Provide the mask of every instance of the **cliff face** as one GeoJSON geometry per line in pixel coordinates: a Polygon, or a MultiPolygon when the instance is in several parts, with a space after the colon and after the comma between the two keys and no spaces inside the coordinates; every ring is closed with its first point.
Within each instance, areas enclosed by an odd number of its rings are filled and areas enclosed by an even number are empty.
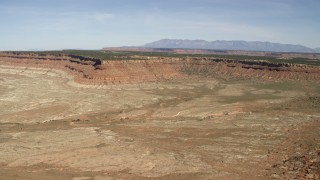
{"type": "Polygon", "coordinates": [[[33,67],[53,69],[61,70],[73,76],[76,82],[88,84],[111,84],[132,83],[151,82],[176,78],[181,78],[185,76],[180,71],[180,66],[178,62],[160,60],[142,60],[120,61],[104,61],[102,62],[98,59],[85,58],[80,56],[76,56],[72,55],[66,56],[39,55],[35,54],[12,54],[0,53],[0,65],[18,66],[27,67],[33,67]]]}
{"type": "Polygon", "coordinates": [[[319,67],[306,66],[302,65],[280,64],[258,61],[240,61],[223,59],[203,58],[163,58],[151,57],[147,59],[137,60],[115,61],[101,61],[98,59],[87,58],[79,56],[69,55],[59,55],[55,56],[49,55],[27,54],[0,53],[0,65],[18,66],[27,67],[35,67],[62,70],[73,76],[76,82],[88,84],[112,84],[131,83],[152,82],[173,79],[186,78],[191,75],[199,75],[209,77],[220,77],[227,78],[231,77],[236,78],[250,78],[266,80],[299,80],[320,81],[320,71],[319,67]]]}
{"type": "Polygon", "coordinates": [[[299,80],[320,81],[320,68],[316,67],[303,65],[283,64],[272,63],[264,61],[244,61],[240,60],[238,61],[234,60],[218,59],[195,58],[197,59],[188,60],[182,67],[181,70],[188,74],[195,74],[207,76],[212,76],[226,78],[241,78],[250,79],[273,80],[299,80]]]}

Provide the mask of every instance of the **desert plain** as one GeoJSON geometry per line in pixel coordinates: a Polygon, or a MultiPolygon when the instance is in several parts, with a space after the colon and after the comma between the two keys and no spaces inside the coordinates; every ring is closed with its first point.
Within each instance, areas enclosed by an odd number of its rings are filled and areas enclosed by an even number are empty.
{"type": "MultiPolygon", "coordinates": [[[[289,72],[273,69],[267,64],[265,69],[243,66],[239,67],[233,62],[228,62],[224,72],[231,72],[222,76],[208,73],[208,69],[200,70],[191,66],[171,65],[167,74],[150,76],[150,68],[155,64],[142,62],[144,69],[134,69],[141,65],[135,64],[120,71],[130,73],[126,78],[123,74],[114,77],[126,80],[123,82],[97,79],[77,80],[77,75],[57,66],[45,66],[37,63],[11,64],[2,55],[0,65],[0,179],[72,179],[76,180],[97,179],[261,179],[306,178],[319,180],[320,166],[320,97],[319,68],[306,73],[308,67],[303,65],[302,70],[289,72]],[[151,81],[143,80],[137,81],[137,77],[143,77],[151,81]],[[91,81],[98,83],[87,83],[91,81]]],[[[119,66],[109,64],[94,69],[98,71],[110,71],[119,66]]],[[[158,69],[165,60],[155,62],[158,69]]],[[[82,66],[93,66],[89,63],[82,66]]]]}

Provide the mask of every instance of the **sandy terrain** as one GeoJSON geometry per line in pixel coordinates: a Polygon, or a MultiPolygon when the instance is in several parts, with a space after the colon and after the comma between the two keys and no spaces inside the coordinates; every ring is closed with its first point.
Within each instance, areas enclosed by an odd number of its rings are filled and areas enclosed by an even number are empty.
{"type": "Polygon", "coordinates": [[[312,127],[319,127],[320,114],[319,109],[320,86],[314,83],[273,82],[241,81],[224,81],[212,78],[193,78],[163,82],[102,86],[76,84],[71,76],[59,71],[40,69],[25,69],[1,66],[0,73],[0,179],[141,179],[148,178],[171,179],[266,179],[285,177],[319,177],[319,169],[309,173],[305,173],[304,165],[291,171],[289,165],[286,171],[279,165],[296,153],[316,152],[319,147],[319,131],[312,131],[312,127]]]}

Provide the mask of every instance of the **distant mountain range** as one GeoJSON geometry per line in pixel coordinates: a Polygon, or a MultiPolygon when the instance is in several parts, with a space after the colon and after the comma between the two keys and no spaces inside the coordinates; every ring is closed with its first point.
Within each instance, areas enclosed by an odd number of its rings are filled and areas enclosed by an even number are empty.
{"type": "Polygon", "coordinates": [[[195,40],[191,40],[171,39],[164,39],[146,44],[142,47],[153,48],[175,48],[198,49],[204,49],[227,50],[236,50],[259,51],[282,52],[292,52],[313,53],[320,52],[320,48],[313,49],[305,46],[300,45],[284,44],[267,42],[253,41],[229,41],[219,40],[215,41],[195,40]]]}

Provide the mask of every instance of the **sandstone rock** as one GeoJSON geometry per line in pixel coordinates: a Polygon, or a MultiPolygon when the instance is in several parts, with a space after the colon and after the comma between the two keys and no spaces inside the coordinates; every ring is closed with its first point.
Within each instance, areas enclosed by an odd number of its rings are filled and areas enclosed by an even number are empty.
{"type": "Polygon", "coordinates": [[[148,57],[148,60],[143,57],[137,57],[143,59],[141,60],[107,61],[100,61],[99,59],[87,58],[79,56],[69,55],[47,55],[43,54],[39,55],[35,54],[0,53],[0,65],[43,68],[61,70],[73,76],[76,82],[86,84],[103,84],[107,85],[114,84],[123,84],[162,81],[166,80],[184,78],[189,75],[214,76],[225,78],[242,78],[240,77],[263,79],[268,80],[277,79],[281,80],[298,79],[312,81],[320,81],[320,68],[309,66],[308,67],[297,65],[271,63],[263,61],[250,61],[209,58],[192,58],[148,57]]]}

